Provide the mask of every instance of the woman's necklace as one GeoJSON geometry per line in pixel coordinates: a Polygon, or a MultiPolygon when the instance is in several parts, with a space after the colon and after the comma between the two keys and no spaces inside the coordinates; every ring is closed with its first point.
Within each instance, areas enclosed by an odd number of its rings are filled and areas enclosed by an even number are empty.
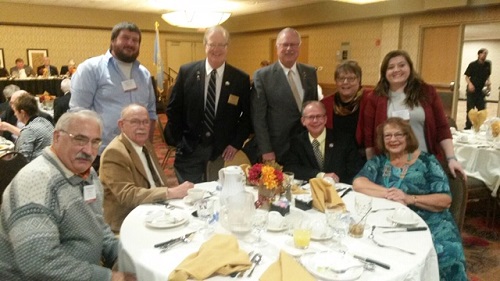
{"type": "MultiPolygon", "coordinates": [[[[393,187],[399,188],[408,171],[412,157],[411,153],[407,153],[407,159],[406,163],[402,166],[401,171],[398,182],[393,185],[393,187]]],[[[388,188],[392,186],[389,186],[389,179],[392,174],[392,165],[391,165],[389,157],[388,157],[385,162],[383,176],[384,186],[388,188]]]]}

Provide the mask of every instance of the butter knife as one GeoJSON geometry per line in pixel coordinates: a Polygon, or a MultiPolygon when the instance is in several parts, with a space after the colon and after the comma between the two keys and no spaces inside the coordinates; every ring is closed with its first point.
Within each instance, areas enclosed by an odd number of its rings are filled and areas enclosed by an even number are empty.
{"type": "Polygon", "coordinates": [[[423,231],[427,230],[427,227],[410,227],[408,228],[401,228],[393,230],[383,231],[383,233],[400,232],[408,232],[419,231],[423,231]]]}
{"type": "Polygon", "coordinates": [[[340,196],[340,198],[342,198],[346,195],[351,191],[354,189],[351,188],[349,188],[343,192],[340,196]]]}
{"type": "Polygon", "coordinates": [[[155,248],[160,248],[168,245],[175,242],[180,241],[184,239],[192,234],[193,234],[197,231],[193,231],[193,232],[188,233],[181,236],[177,238],[171,239],[164,242],[159,243],[154,245],[155,248]]]}
{"type": "Polygon", "coordinates": [[[386,269],[390,269],[390,265],[384,263],[376,260],[370,259],[372,258],[367,258],[357,255],[353,254],[353,257],[359,260],[366,262],[372,263],[377,265],[381,267],[386,269]]]}

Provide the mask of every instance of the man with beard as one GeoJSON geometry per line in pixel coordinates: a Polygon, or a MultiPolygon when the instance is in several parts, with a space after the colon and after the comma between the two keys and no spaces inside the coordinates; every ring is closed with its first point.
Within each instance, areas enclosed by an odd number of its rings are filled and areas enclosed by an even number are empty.
{"type": "Polygon", "coordinates": [[[128,105],[134,103],[146,106],[151,123],[150,130],[150,137],[152,138],[157,118],[156,111],[155,95],[150,74],[148,70],[136,60],[139,54],[141,39],[141,31],[134,23],[123,22],[114,26],[111,33],[111,40],[110,49],[103,55],[91,58],[79,65],[78,70],[71,78],[71,91],[70,108],[84,108],[96,111],[101,117],[104,125],[102,139],[102,144],[98,151],[98,155],[93,164],[94,168],[98,171],[100,156],[104,149],[120,131],[117,124],[122,109],[128,105]]]}

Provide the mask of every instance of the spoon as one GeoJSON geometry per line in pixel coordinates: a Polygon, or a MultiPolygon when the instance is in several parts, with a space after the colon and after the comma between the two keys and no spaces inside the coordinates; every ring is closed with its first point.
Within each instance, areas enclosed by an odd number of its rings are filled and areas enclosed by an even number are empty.
{"type": "Polygon", "coordinates": [[[370,208],[363,216],[358,222],[353,225],[357,225],[360,224],[367,215],[371,212],[372,208],[370,208]]]}
{"type": "Polygon", "coordinates": [[[357,268],[363,267],[365,269],[369,271],[372,271],[374,268],[374,264],[370,263],[364,263],[366,264],[361,264],[355,265],[340,269],[336,269],[331,267],[326,267],[327,270],[332,272],[336,274],[342,274],[352,269],[357,268]]]}

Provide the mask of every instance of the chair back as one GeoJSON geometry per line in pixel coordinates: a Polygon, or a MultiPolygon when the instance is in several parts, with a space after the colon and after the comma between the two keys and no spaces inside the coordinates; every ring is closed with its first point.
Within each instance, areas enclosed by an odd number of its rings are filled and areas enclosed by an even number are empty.
{"type": "Polygon", "coordinates": [[[457,177],[455,179],[450,173],[448,168],[446,168],[446,172],[448,176],[449,183],[450,189],[452,196],[452,202],[449,211],[451,212],[459,230],[461,232],[463,227],[465,215],[467,204],[468,193],[467,189],[467,185],[461,174],[457,173],[457,177]]]}
{"type": "MultiPolygon", "coordinates": [[[[26,158],[20,153],[16,152],[10,152],[5,154],[0,157],[0,191],[2,195],[4,191],[21,168],[25,166],[28,162],[26,158]]],[[[0,197],[0,205],[1,203],[2,197],[0,197]]]]}

